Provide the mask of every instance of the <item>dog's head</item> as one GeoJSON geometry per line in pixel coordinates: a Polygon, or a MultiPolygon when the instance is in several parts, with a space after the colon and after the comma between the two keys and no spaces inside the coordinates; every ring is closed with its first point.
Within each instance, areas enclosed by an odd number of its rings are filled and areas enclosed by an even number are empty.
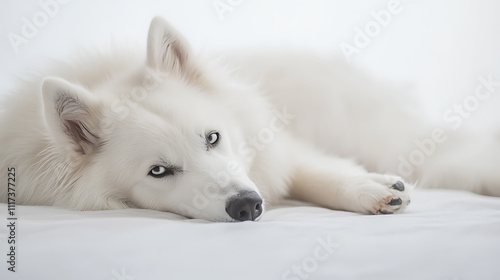
{"type": "Polygon", "coordinates": [[[155,18],[151,24],[148,36],[147,61],[141,69],[127,73],[92,88],[80,86],[59,78],[45,78],[42,88],[46,121],[54,141],[61,146],[70,146],[68,153],[73,154],[74,167],[79,175],[77,186],[90,189],[76,192],[81,193],[95,192],[84,199],[119,201],[144,208],[171,212],[190,217],[218,221],[241,221],[258,219],[263,211],[263,201],[254,183],[249,179],[250,155],[244,155],[238,150],[246,137],[236,118],[251,118],[233,104],[242,102],[248,95],[247,89],[236,86],[222,89],[210,78],[216,74],[204,71],[202,65],[197,65],[188,45],[179,33],[161,18],[155,18]]]}

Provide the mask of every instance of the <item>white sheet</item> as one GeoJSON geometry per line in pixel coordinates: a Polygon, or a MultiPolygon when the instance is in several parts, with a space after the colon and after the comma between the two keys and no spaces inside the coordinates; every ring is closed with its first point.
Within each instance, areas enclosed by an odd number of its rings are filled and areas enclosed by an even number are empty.
{"type": "MultiPolygon", "coordinates": [[[[486,197],[459,191],[437,190],[415,190],[409,208],[405,213],[396,215],[368,216],[291,203],[287,206],[268,211],[260,222],[228,223],[211,223],[200,220],[192,220],[168,213],[134,209],[115,211],[79,212],[49,207],[17,206],[18,225],[16,238],[18,244],[16,273],[7,272],[6,255],[6,226],[2,226],[0,231],[2,256],[0,279],[63,279],[102,280],[205,279],[307,279],[429,279],[452,280],[500,279],[500,198],[486,197]]],[[[7,205],[0,203],[1,222],[7,224],[7,205]]]]}

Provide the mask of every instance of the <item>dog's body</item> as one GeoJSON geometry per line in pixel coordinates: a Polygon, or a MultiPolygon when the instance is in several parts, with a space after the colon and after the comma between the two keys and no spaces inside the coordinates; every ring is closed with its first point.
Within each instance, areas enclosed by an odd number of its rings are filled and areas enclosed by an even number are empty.
{"type": "MultiPolygon", "coordinates": [[[[429,131],[397,103],[397,96],[378,91],[368,79],[360,83],[358,74],[347,68],[335,68],[331,62],[305,56],[281,55],[234,57],[232,63],[245,67],[227,74],[217,61],[194,57],[184,39],[167,23],[158,18],[152,22],[148,37],[147,63],[142,56],[116,53],[108,56],[95,56],[67,66],[60,66],[23,86],[8,98],[1,120],[0,153],[2,170],[14,167],[16,174],[16,203],[34,205],[53,205],[82,210],[114,209],[136,207],[168,211],[190,217],[219,221],[257,220],[263,212],[264,203],[270,203],[288,195],[330,208],[365,213],[394,213],[404,210],[409,201],[409,189],[413,186],[397,176],[366,172],[400,173],[399,159],[415,148],[413,139],[425,136],[429,131]],[[366,166],[361,166],[346,158],[352,158],[366,166]]],[[[448,178],[437,175],[446,161],[435,160],[431,154],[423,165],[412,166],[410,174],[403,174],[407,180],[415,180],[427,172],[433,176],[423,178],[430,184],[439,184],[448,178]]],[[[500,178],[488,169],[484,182],[478,185],[488,187],[477,191],[500,195],[492,186],[500,182],[500,178]]],[[[7,202],[7,188],[1,188],[0,201],[7,202]]],[[[478,173],[461,173],[469,168],[465,164],[459,172],[466,177],[478,173]]],[[[7,172],[2,172],[0,180],[7,182],[7,172]]],[[[452,184],[441,187],[459,187],[452,184]]]]}

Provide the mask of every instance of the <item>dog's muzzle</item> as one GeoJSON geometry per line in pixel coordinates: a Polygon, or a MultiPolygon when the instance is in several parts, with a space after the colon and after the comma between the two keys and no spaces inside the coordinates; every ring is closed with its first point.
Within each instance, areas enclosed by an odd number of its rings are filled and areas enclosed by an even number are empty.
{"type": "Polygon", "coordinates": [[[226,206],[226,211],[230,217],[238,221],[246,221],[248,220],[253,221],[259,217],[262,213],[263,209],[262,204],[262,198],[254,191],[245,191],[235,195],[228,200],[226,206]]]}

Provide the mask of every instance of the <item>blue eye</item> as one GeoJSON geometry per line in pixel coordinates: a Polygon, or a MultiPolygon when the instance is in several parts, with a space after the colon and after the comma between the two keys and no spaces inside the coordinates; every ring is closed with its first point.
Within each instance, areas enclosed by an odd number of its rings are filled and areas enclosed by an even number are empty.
{"type": "Polygon", "coordinates": [[[216,146],[220,138],[220,136],[218,132],[215,132],[213,131],[208,134],[207,133],[206,139],[207,147],[212,148],[216,146]]]}
{"type": "Polygon", "coordinates": [[[148,174],[149,175],[155,178],[163,178],[163,177],[175,175],[178,171],[179,172],[178,168],[172,167],[167,167],[156,165],[158,166],[153,166],[148,174]]]}

